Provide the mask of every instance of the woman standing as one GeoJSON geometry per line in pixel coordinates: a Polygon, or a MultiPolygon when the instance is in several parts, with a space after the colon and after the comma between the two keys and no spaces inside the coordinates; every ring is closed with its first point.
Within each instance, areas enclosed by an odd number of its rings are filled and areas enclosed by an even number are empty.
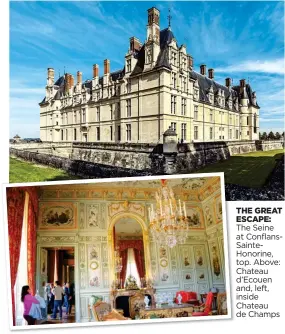
{"type": "Polygon", "coordinates": [[[28,285],[22,287],[21,298],[21,300],[24,304],[24,312],[23,316],[26,321],[27,321],[28,325],[35,325],[36,319],[29,315],[33,303],[35,304],[39,304],[39,301],[34,297],[30,294],[30,289],[28,285]]]}

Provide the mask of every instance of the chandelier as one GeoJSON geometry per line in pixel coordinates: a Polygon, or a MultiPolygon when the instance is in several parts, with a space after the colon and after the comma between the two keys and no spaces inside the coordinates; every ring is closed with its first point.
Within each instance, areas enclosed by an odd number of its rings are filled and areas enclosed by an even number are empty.
{"type": "Polygon", "coordinates": [[[119,251],[118,246],[115,251],[115,272],[117,273],[121,272],[123,266],[122,265],[122,259],[119,255],[119,251]]]}
{"type": "Polygon", "coordinates": [[[152,236],[159,244],[167,246],[171,248],[177,244],[181,244],[185,243],[187,236],[187,232],[189,229],[187,222],[186,215],[186,209],[185,202],[181,203],[180,199],[176,200],[174,196],[173,190],[166,184],[166,180],[161,180],[163,186],[155,194],[156,203],[156,207],[152,204],[149,210],[150,229],[152,236]]]}

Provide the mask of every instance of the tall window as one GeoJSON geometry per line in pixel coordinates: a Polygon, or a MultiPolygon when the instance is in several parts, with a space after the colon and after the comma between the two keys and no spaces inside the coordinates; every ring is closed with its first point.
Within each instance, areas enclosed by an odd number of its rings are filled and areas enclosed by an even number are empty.
{"type": "Polygon", "coordinates": [[[229,139],[232,139],[232,129],[229,129],[229,139]]]}
{"type": "Polygon", "coordinates": [[[198,106],[194,106],[194,120],[198,120],[198,106]]]}
{"type": "Polygon", "coordinates": [[[214,139],[213,138],[213,129],[214,128],[210,127],[210,140],[214,139]]]}
{"type": "Polygon", "coordinates": [[[182,98],[181,109],[181,115],[186,115],[186,98],[182,98]]]}
{"type": "Polygon", "coordinates": [[[127,141],[131,141],[131,124],[126,124],[126,139],[127,141]]]}
{"type": "Polygon", "coordinates": [[[113,117],[113,104],[111,104],[110,107],[110,118],[112,121],[113,117]]]}
{"type": "Polygon", "coordinates": [[[229,115],[229,124],[232,124],[232,115],[229,115]]]}
{"type": "Polygon", "coordinates": [[[194,139],[197,140],[198,138],[198,126],[194,126],[194,139]]]}
{"type": "Polygon", "coordinates": [[[176,87],[177,76],[176,73],[172,73],[172,84],[173,88],[177,88],[176,87]]]}
{"type": "Polygon", "coordinates": [[[254,133],[258,132],[257,131],[257,117],[255,113],[254,118],[254,133]]]}
{"type": "Polygon", "coordinates": [[[238,139],[239,135],[239,131],[237,129],[236,131],[236,139],[238,139]]]}
{"type": "Polygon", "coordinates": [[[110,126],[110,139],[112,142],[113,138],[113,126],[110,126]]]}
{"type": "Polygon", "coordinates": [[[96,133],[97,141],[100,141],[100,127],[96,127],[96,133]]]}
{"type": "Polygon", "coordinates": [[[76,141],[77,140],[76,135],[76,129],[74,129],[74,140],[76,141]]]}
{"type": "Polygon", "coordinates": [[[64,133],[62,128],[61,133],[61,139],[63,142],[64,137],[64,133]]]}
{"type": "Polygon", "coordinates": [[[181,138],[184,142],[186,139],[186,123],[182,123],[181,126],[181,138]]]}
{"type": "MultiPolygon", "coordinates": [[[[126,277],[126,281],[130,275],[133,276],[138,284],[139,287],[140,285],[141,279],[138,272],[136,263],[135,259],[134,250],[133,248],[128,248],[127,253],[127,260],[126,277]]],[[[125,285],[125,282],[124,283],[125,285]]]]}
{"type": "Polygon", "coordinates": [[[214,121],[213,118],[213,113],[211,109],[210,114],[210,122],[212,123],[214,121]]]}
{"type": "Polygon", "coordinates": [[[182,83],[183,91],[186,92],[187,90],[187,81],[186,77],[183,77],[182,79],[182,83]]]}
{"type": "Polygon", "coordinates": [[[176,101],[177,97],[173,95],[171,95],[171,114],[176,114],[176,101]]]}
{"type": "Polygon", "coordinates": [[[68,141],[68,129],[66,129],[66,141],[68,141]]]}
{"type": "Polygon", "coordinates": [[[117,137],[118,141],[121,141],[121,127],[122,126],[118,125],[117,130],[117,137]]]}
{"type": "Polygon", "coordinates": [[[86,123],[86,113],[85,109],[82,109],[82,123],[86,123]]]}
{"type": "Polygon", "coordinates": [[[100,122],[100,107],[98,107],[100,106],[96,107],[96,121],[99,122],[100,122]]]}
{"type": "Polygon", "coordinates": [[[97,94],[97,102],[100,98],[100,91],[98,91],[97,94]]]}
{"type": "Polygon", "coordinates": [[[249,125],[249,117],[247,115],[247,125],[249,125]]]}
{"type": "Polygon", "coordinates": [[[176,132],[176,123],[175,122],[171,122],[171,129],[176,132]]]}
{"type": "Polygon", "coordinates": [[[127,62],[127,72],[130,72],[131,70],[131,59],[128,59],[127,62]]]}
{"type": "Polygon", "coordinates": [[[127,113],[127,117],[131,117],[131,99],[127,99],[126,101],[127,113]]]}
{"type": "Polygon", "coordinates": [[[116,107],[117,111],[117,117],[118,119],[121,118],[120,106],[120,102],[117,102],[117,109],[116,107]]]}
{"type": "Polygon", "coordinates": [[[76,111],[74,111],[74,123],[78,122],[77,121],[77,118],[76,111]]]}
{"type": "Polygon", "coordinates": [[[131,82],[129,78],[126,83],[126,89],[127,93],[131,93],[131,82]]]}

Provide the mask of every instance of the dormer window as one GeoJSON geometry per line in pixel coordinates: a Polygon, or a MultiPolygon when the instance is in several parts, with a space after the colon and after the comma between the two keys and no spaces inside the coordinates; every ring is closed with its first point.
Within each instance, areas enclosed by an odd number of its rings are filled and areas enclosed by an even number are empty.
{"type": "Polygon", "coordinates": [[[172,56],[171,63],[175,66],[177,66],[177,53],[176,52],[172,52],[172,56]]]}
{"type": "Polygon", "coordinates": [[[186,69],[187,60],[186,57],[182,57],[182,67],[185,71],[186,69]]]}
{"type": "Polygon", "coordinates": [[[86,95],[84,93],[83,98],[83,102],[86,102],[86,95]]]}
{"type": "Polygon", "coordinates": [[[100,98],[100,92],[97,92],[97,100],[101,99],[100,98]]]}
{"type": "Polygon", "coordinates": [[[128,59],[127,62],[127,72],[131,72],[131,59],[128,59]]]}
{"type": "Polygon", "coordinates": [[[198,100],[199,96],[199,90],[198,89],[194,89],[194,99],[197,100],[198,100]]]}
{"type": "Polygon", "coordinates": [[[182,78],[183,84],[183,91],[186,92],[187,90],[187,81],[186,77],[184,77],[182,78]]]}
{"type": "Polygon", "coordinates": [[[126,83],[126,89],[127,93],[131,93],[131,84],[129,79],[126,83]]]}

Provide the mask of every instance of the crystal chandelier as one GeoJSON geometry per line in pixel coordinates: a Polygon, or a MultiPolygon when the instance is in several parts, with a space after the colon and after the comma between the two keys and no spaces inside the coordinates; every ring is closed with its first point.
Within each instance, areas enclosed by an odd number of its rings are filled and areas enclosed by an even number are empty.
{"type": "Polygon", "coordinates": [[[181,244],[185,243],[187,236],[187,231],[189,230],[186,217],[186,211],[185,202],[181,203],[180,199],[176,200],[174,196],[173,190],[166,185],[166,180],[161,180],[163,186],[155,194],[156,203],[156,207],[152,204],[149,210],[150,229],[152,236],[159,244],[167,246],[171,248],[177,244],[181,244]]]}
{"type": "Polygon", "coordinates": [[[119,255],[119,253],[118,246],[115,251],[115,272],[117,273],[121,272],[123,266],[122,265],[122,259],[119,255]]]}

